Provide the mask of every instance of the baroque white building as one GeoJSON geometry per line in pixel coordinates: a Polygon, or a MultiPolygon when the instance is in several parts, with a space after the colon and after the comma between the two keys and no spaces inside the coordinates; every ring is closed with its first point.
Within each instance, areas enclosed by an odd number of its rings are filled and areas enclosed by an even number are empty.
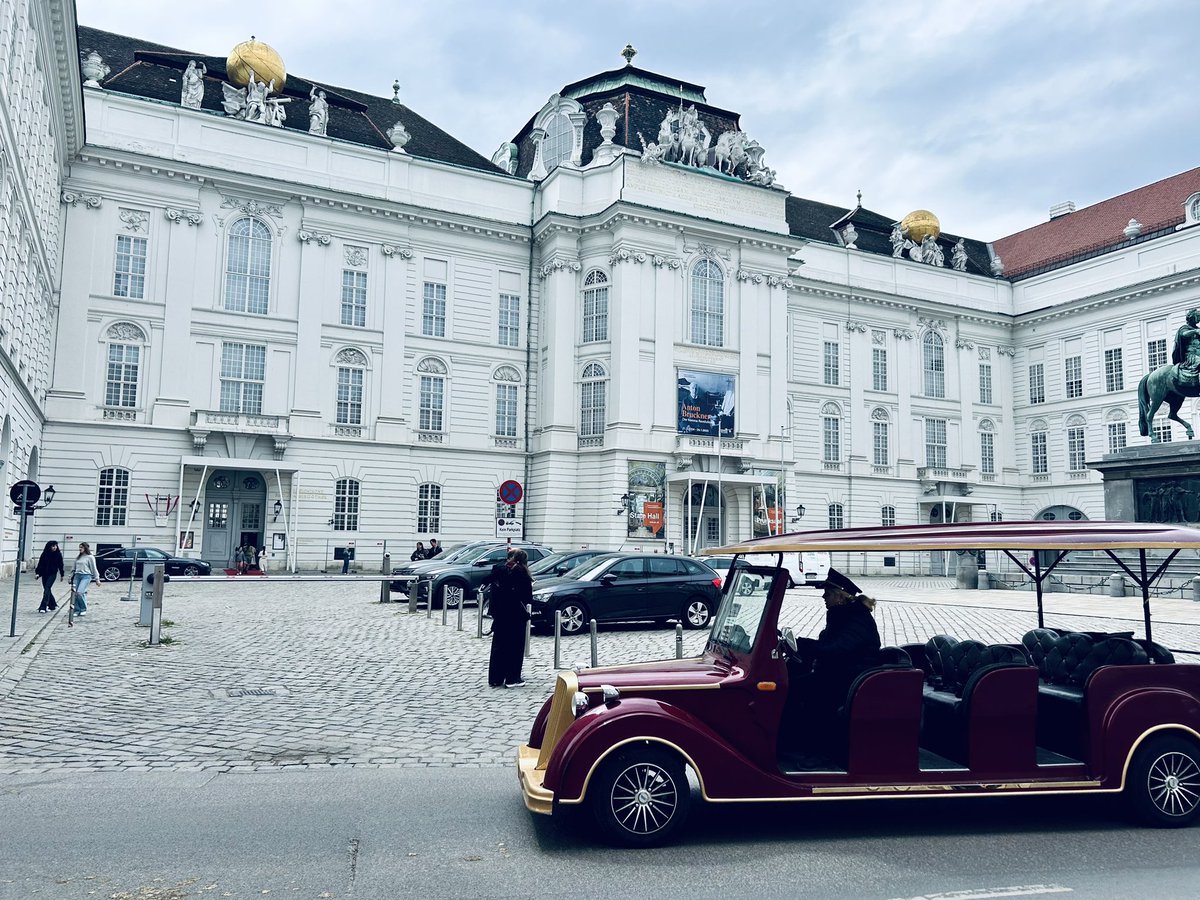
{"type": "MultiPolygon", "coordinates": [[[[944,234],[927,213],[903,218],[796,198],[783,189],[736,114],[709,104],[704,88],[628,65],[563,87],[488,161],[399,102],[286,76],[281,94],[242,92],[226,61],[80,27],[83,76],[109,69],[83,88],[87,144],[61,149],[71,168],[61,191],[65,251],[52,380],[26,437],[58,499],[37,518],[37,537],[155,546],[228,564],[238,543],[267,546],[275,566],[322,568],[351,543],[363,568],[432,536],[449,541],[493,535],[497,516],[516,514],[527,538],[559,546],[635,546],[678,551],[773,530],[1005,517],[1103,516],[1100,478],[1085,463],[1138,437],[1135,382],[1158,361],[1200,290],[1199,169],[990,243],[944,234]],[[497,488],[509,479],[525,486],[515,511],[497,505],[497,488]]],[[[913,571],[945,562],[864,557],[847,562],[858,570],[913,571]]],[[[282,63],[261,47],[248,49],[265,68],[282,63]]]]}

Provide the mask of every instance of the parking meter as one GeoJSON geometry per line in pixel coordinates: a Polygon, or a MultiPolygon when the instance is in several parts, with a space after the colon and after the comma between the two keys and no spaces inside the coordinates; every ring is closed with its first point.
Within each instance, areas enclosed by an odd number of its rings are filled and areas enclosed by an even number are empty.
{"type": "MultiPolygon", "coordinates": [[[[138,625],[148,627],[152,624],[152,615],[154,599],[154,589],[155,579],[153,571],[149,571],[144,574],[142,581],[142,589],[138,625]]],[[[164,574],[163,578],[164,584],[170,581],[170,576],[164,574]]]]}

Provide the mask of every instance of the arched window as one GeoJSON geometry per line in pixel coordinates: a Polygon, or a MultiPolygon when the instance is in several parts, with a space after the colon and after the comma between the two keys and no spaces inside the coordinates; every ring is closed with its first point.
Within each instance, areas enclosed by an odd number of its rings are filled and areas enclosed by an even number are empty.
{"type": "Polygon", "coordinates": [[[945,370],[944,343],[941,335],[931,329],[926,332],[923,339],[922,350],[924,381],[924,396],[936,398],[945,398],[945,370]]]}
{"type": "Polygon", "coordinates": [[[434,534],[440,533],[440,525],[442,494],[442,487],[435,483],[424,483],[419,486],[418,493],[417,524],[417,533],[434,534]]]}
{"type": "Polygon", "coordinates": [[[516,438],[518,430],[518,414],[520,374],[513,366],[501,366],[493,374],[496,401],[495,432],[496,437],[516,438]]]}
{"type": "Polygon", "coordinates": [[[99,476],[95,522],[95,526],[117,526],[121,527],[126,526],[129,496],[130,470],[118,467],[109,467],[101,470],[99,476]]]}
{"type": "Polygon", "coordinates": [[[884,527],[891,527],[896,525],[896,512],[894,506],[887,505],[881,508],[881,525],[884,527]]]}
{"type": "Polygon", "coordinates": [[[838,503],[832,503],[828,505],[828,527],[831,529],[840,529],[844,527],[844,509],[842,504],[838,503]]]}
{"type": "Polygon", "coordinates": [[[890,465],[890,429],[889,416],[886,410],[882,408],[876,408],[872,412],[873,465],[883,467],[890,465]]]}
{"type": "Polygon", "coordinates": [[[358,531],[361,486],[358,480],[350,478],[336,480],[335,488],[335,501],[333,515],[333,531],[358,531]]]}
{"type": "Polygon", "coordinates": [[[984,475],[995,475],[995,430],[994,423],[989,419],[982,419],[979,424],[980,454],[980,472],[984,475]]]}
{"type": "Polygon", "coordinates": [[[542,142],[542,157],[545,168],[548,173],[564,162],[568,161],[571,157],[574,145],[575,127],[571,120],[563,113],[558,113],[552,117],[546,126],[546,135],[542,142]]]}
{"type": "Polygon", "coordinates": [[[841,458],[841,410],[835,403],[829,402],[822,406],[823,463],[839,463],[841,458]]]}
{"type": "Polygon", "coordinates": [[[1034,475],[1043,475],[1048,474],[1047,426],[1045,421],[1039,419],[1030,423],[1031,455],[1032,471],[1034,475]]]}
{"type": "Polygon", "coordinates": [[[598,363],[589,363],[582,372],[580,438],[603,437],[606,424],[606,398],[607,374],[603,366],[598,363]]]}
{"type": "Polygon", "coordinates": [[[582,342],[608,341],[608,326],[609,292],[608,279],[604,272],[594,269],[585,277],[582,306],[582,342]]]}
{"type": "Polygon", "coordinates": [[[226,269],[225,308],[228,310],[266,315],[269,307],[269,291],[272,245],[271,232],[265,224],[253,217],[243,217],[233,223],[229,232],[226,269]]]}
{"type": "Polygon", "coordinates": [[[700,258],[691,269],[691,338],[694,343],[712,346],[723,346],[724,277],[721,268],[712,260],[700,258]]]}
{"type": "Polygon", "coordinates": [[[1124,449],[1127,445],[1127,427],[1126,423],[1127,415],[1123,409],[1114,409],[1105,414],[1109,453],[1116,453],[1124,449]]]}
{"type": "Polygon", "coordinates": [[[1066,422],[1066,429],[1068,464],[1068,471],[1084,471],[1086,462],[1086,441],[1085,436],[1086,420],[1082,415],[1071,415],[1066,422]]]}
{"type": "Polygon", "coordinates": [[[436,358],[427,358],[418,363],[419,385],[418,430],[425,432],[442,432],[444,428],[445,378],[447,372],[446,365],[436,358]]]}

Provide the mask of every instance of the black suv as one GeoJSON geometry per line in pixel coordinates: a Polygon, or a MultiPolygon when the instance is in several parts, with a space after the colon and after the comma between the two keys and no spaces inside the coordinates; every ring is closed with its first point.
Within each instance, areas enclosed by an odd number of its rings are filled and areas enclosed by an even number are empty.
{"type": "Polygon", "coordinates": [[[390,590],[407,594],[419,573],[434,568],[460,561],[473,550],[482,546],[493,546],[499,542],[493,539],[476,541],[456,544],[444,549],[442,553],[431,559],[411,561],[400,566],[393,567],[391,575],[406,576],[403,580],[391,581],[390,590]]]}
{"type": "MultiPolygon", "coordinates": [[[[436,565],[420,570],[414,583],[412,597],[420,604],[432,602],[453,609],[463,602],[470,603],[475,600],[477,591],[491,572],[494,565],[505,561],[509,547],[505,542],[495,542],[473,548],[440,566],[436,565]]],[[[525,550],[531,563],[551,554],[551,548],[539,545],[514,542],[511,547],[525,550]]]]}

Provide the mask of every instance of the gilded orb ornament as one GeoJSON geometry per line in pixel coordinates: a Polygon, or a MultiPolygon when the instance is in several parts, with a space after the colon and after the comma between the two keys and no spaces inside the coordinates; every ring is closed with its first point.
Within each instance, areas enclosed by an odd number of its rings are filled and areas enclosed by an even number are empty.
{"type": "Polygon", "coordinates": [[[256,39],[252,36],[251,40],[242,42],[235,46],[230,53],[227,60],[227,75],[230,82],[240,87],[245,87],[249,81],[249,72],[253,70],[255,79],[264,83],[275,82],[273,93],[281,93],[286,80],[286,69],[281,56],[269,45],[256,39]]]}
{"type": "Polygon", "coordinates": [[[911,212],[901,220],[901,227],[909,239],[919,244],[927,235],[931,236],[936,240],[941,233],[939,220],[931,211],[918,209],[911,212]]]}

